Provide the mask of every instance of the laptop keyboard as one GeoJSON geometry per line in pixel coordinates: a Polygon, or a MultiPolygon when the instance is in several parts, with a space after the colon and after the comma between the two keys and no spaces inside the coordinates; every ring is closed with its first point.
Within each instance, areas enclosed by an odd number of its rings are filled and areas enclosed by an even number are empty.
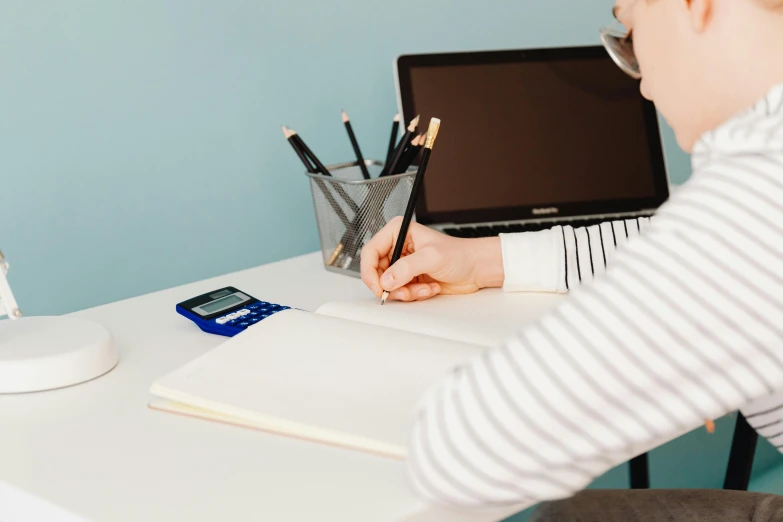
{"type": "Polygon", "coordinates": [[[608,218],[602,219],[582,219],[570,221],[546,222],[530,222],[501,225],[481,226],[468,226],[447,228],[443,229],[443,232],[453,237],[470,238],[493,237],[503,233],[532,232],[548,229],[557,226],[562,226],[569,225],[575,227],[584,227],[596,225],[616,219],[608,218]]]}

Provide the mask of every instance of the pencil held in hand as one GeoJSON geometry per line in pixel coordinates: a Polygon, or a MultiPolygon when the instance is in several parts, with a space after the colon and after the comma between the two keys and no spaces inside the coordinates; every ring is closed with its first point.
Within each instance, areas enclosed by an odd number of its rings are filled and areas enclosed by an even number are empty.
{"type": "MultiPolygon", "coordinates": [[[[428,130],[420,165],[415,178],[413,186],[402,222],[390,263],[390,267],[399,260],[406,241],[407,235],[421,189],[428,164],[435,141],[437,137],[441,122],[438,118],[432,118],[428,130]]],[[[382,306],[389,297],[389,292],[384,290],[381,300],[382,306]]]]}

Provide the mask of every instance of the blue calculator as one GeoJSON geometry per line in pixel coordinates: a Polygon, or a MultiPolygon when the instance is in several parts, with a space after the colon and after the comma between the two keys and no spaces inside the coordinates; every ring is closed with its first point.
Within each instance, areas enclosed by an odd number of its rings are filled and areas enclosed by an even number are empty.
{"type": "Polygon", "coordinates": [[[177,304],[176,308],[177,312],[195,323],[204,332],[231,337],[243,331],[249,327],[276,313],[290,309],[289,307],[261,301],[233,287],[227,287],[222,289],[207,293],[177,304]]]}

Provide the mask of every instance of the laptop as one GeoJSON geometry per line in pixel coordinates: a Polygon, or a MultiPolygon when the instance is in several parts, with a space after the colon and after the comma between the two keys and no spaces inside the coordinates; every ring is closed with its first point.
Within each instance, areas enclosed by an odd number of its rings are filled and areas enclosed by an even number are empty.
{"type": "Polygon", "coordinates": [[[623,74],[601,46],[591,47],[406,55],[396,58],[395,69],[399,107],[405,122],[420,114],[425,125],[432,116],[443,121],[416,210],[417,221],[457,237],[485,237],[507,232],[535,231],[561,224],[587,226],[609,220],[650,216],[670,195],[658,118],[654,105],[641,96],[638,82],[623,74]]]}

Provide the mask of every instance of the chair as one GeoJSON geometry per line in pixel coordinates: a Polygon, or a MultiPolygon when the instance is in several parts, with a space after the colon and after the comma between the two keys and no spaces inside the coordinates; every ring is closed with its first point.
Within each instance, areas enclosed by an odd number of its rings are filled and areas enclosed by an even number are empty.
{"type": "MultiPolygon", "coordinates": [[[[748,490],[758,438],[758,434],[748,423],[742,414],[738,413],[723,489],[730,490],[748,490]]],[[[629,464],[630,478],[630,488],[635,489],[646,489],[650,487],[648,454],[645,453],[631,460],[629,464]]]]}

